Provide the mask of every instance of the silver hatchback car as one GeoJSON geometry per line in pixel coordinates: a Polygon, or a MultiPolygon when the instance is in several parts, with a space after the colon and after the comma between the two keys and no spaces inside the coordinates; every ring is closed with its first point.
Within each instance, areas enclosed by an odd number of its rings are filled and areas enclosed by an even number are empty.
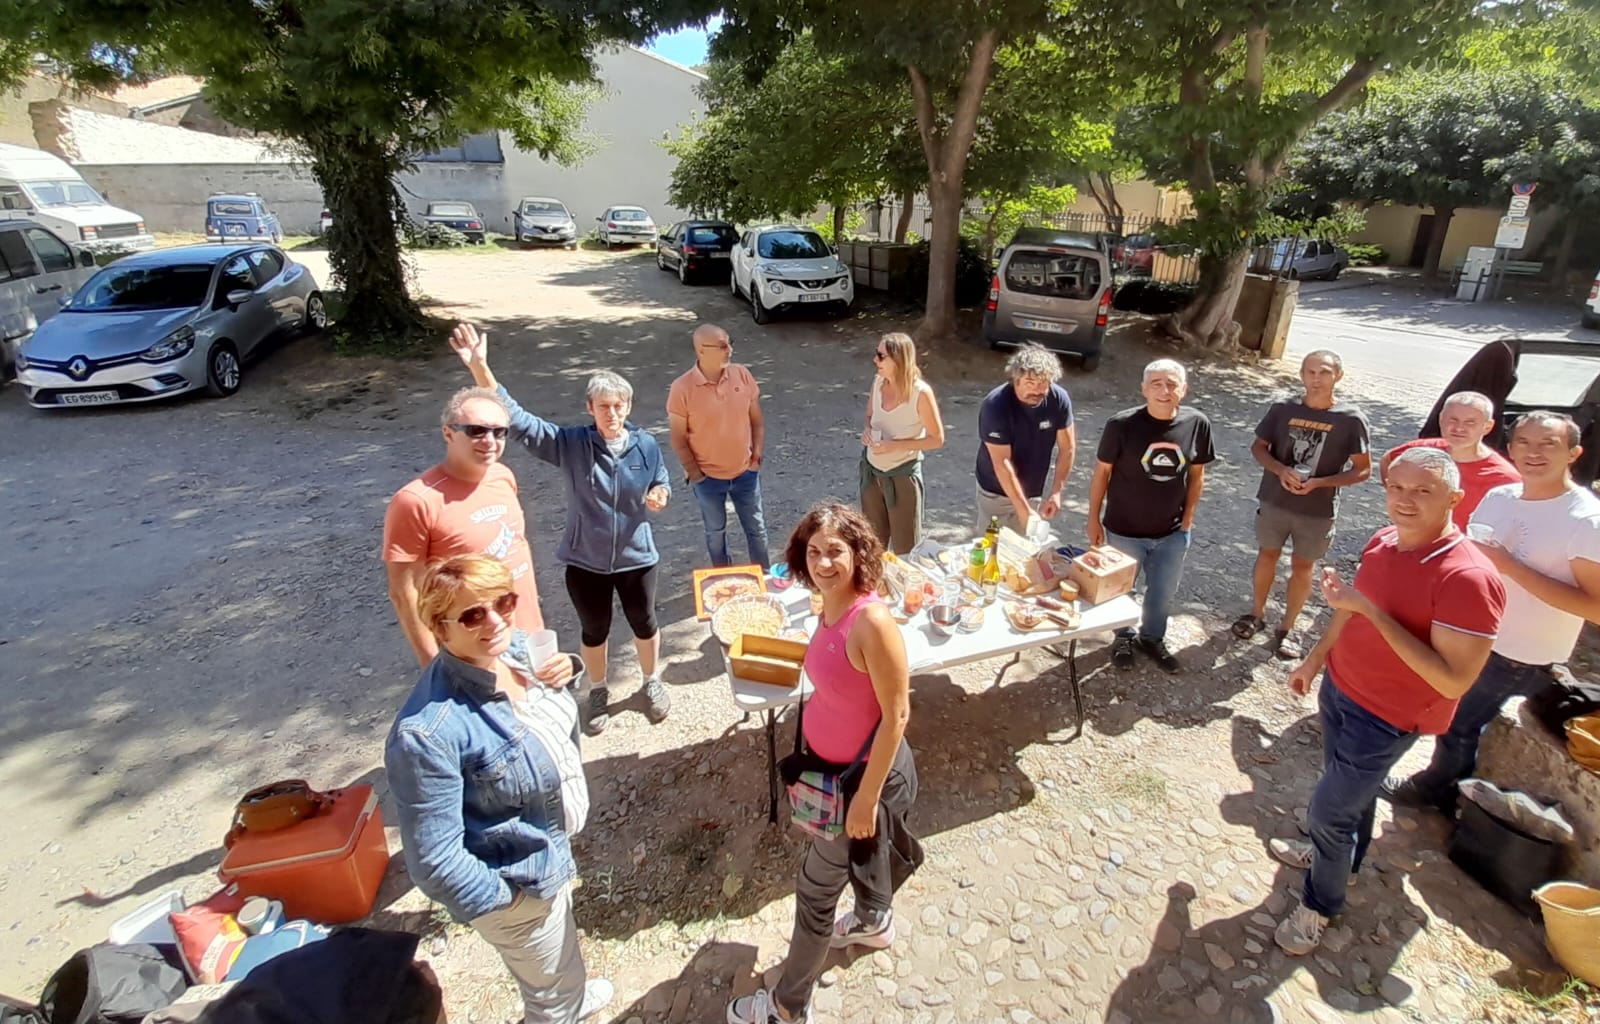
{"type": "Polygon", "coordinates": [[[289,332],[320,330],[327,322],[324,301],[309,270],[272,245],[211,244],[181,247],[128,256],[102,269],[82,285],[58,315],[42,325],[22,344],[16,363],[18,382],[30,404],[42,408],[148,401],[203,389],[216,396],[232,395],[241,385],[242,365],[270,339],[289,332]]]}
{"type": "Polygon", "coordinates": [[[1043,228],[1021,228],[1002,252],[992,281],[983,322],[984,336],[992,348],[1034,341],[1054,351],[1080,355],[1085,371],[1097,368],[1107,328],[1114,288],[1109,256],[1102,242],[1091,235],[1043,228]]]}

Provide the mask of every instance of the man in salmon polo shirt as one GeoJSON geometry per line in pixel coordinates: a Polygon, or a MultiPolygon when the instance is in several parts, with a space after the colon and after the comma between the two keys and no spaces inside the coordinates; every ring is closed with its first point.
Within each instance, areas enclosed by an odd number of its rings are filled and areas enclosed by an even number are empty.
{"type": "Polygon", "coordinates": [[[702,516],[711,564],[718,567],[732,565],[727,542],[727,506],[731,501],[746,538],[750,562],[766,568],[770,563],[759,474],[764,446],[764,423],[758,384],[745,366],[731,362],[732,346],[728,333],[718,325],[702,324],[692,334],[696,365],[672,382],[667,402],[671,445],[683,467],[702,516]]]}
{"type": "Polygon", "coordinates": [[[1275,941],[1288,955],[1303,956],[1317,949],[1330,918],[1342,911],[1346,889],[1360,866],[1372,838],[1376,803],[1385,776],[1422,734],[1440,735],[1448,729],[1460,698],[1467,693],[1488,660],[1506,603],[1506,590],[1492,561],[1453,524],[1450,512],[1462,498],[1459,471],[1447,452],[1423,447],[1400,455],[1390,467],[1384,487],[1391,525],[1377,532],[1366,546],[1353,584],[1345,584],[1331,566],[1323,569],[1320,589],[1335,614],[1319,642],[1289,676],[1290,688],[1304,696],[1321,676],[1319,710],[1324,744],[1323,769],[1306,814],[1310,841],[1271,839],[1268,849],[1280,862],[1307,870],[1301,901],[1276,927],[1275,941]]]}
{"type": "Polygon", "coordinates": [[[382,548],[390,598],[403,631],[420,664],[426,667],[439,651],[433,632],[416,613],[416,597],[422,573],[431,562],[462,554],[489,554],[510,568],[517,601],[514,625],[528,631],[544,629],[533,567],[515,476],[502,463],[510,415],[495,390],[475,387],[460,390],[448,400],[440,420],[446,450],[444,460],[401,488],[392,498],[386,511],[382,548]]]}
{"type": "Polygon", "coordinates": [[[1483,497],[1492,489],[1501,485],[1521,482],[1521,475],[1509,461],[1484,442],[1494,427],[1494,405],[1488,397],[1478,392],[1464,391],[1450,394],[1441,408],[1439,425],[1441,437],[1414,440],[1397,446],[1386,454],[1380,464],[1380,480],[1394,459],[1404,452],[1420,447],[1429,447],[1447,451],[1456,463],[1460,473],[1464,498],[1455,508],[1452,517],[1457,527],[1464,531],[1483,497]]]}

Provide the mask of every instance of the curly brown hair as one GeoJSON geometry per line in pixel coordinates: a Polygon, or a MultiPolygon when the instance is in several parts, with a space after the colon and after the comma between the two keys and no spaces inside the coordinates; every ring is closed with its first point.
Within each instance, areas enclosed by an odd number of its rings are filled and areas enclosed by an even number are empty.
{"type": "Polygon", "coordinates": [[[796,526],[787,543],[785,554],[791,576],[807,589],[816,589],[807,566],[807,548],[813,536],[824,530],[837,534],[851,548],[854,564],[852,587],[857,593],[867,594],[876,590],[883,577],[884,546],[864,516],[854,508],[838,503],[819,503],[811,508],[796,526]]]}

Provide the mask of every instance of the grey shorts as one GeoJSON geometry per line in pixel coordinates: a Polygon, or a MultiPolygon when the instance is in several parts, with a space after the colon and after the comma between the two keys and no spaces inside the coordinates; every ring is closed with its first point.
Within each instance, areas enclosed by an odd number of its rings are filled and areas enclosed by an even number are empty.
{"type": "Polygon", "coordinates": [[[1325,557],[1331,546],[1335,533],[1335,520],[1294,513],[1264,502],[1258,508],[1255,523],[1255,531],[1259,549],[1263,551],[1280,551],[1292,540],[1292,557],[1303,562],[1315,562],[1325,557]]]}

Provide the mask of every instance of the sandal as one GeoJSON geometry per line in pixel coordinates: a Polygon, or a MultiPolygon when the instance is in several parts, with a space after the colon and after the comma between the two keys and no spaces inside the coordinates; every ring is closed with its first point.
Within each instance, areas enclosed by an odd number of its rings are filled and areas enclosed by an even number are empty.
{"type": "Polygon", "coordinates": [[[1274,632],[1273,638],[1276,657],[1281,660],[1301,660],[1304,656],[1303,643],[1299,634],[1294,631],[1280,629],[1274,632]]]}
{"type": "Polygon", "coordinates": [[[1249,613],[1245,613],[1235,620],[1231,627],[1232,632],[1238,639],[1250,639],[1265,627],[1264,620],[1249,613]]]}

